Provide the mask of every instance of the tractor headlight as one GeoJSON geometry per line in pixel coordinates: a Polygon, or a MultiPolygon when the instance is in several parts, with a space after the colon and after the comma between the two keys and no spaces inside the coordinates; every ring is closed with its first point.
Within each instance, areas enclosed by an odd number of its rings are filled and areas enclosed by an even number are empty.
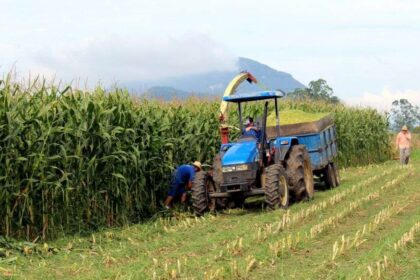
{"type": "Polygon", "coordinates": [[[236,171],[244,171],[248,170],[248,166],[247,164],[243,164],[241,165],[237,165],[236,167],[236,171]]]}
{"type": "Polygon", "coordinates": [[[222,167],[222,171],[225,173],[226,172],[230,172],[235,171],[235,166],[224,166],[226,167],[222,167]]]}
{"type": "Polygon", "coordinates": [[[238,165],[226,166],[222,167],[222,171],[225,172],[243,171],[245,171],[249,169],[249,166],[246,164],[241,164],[243,165],[238,165]]]}

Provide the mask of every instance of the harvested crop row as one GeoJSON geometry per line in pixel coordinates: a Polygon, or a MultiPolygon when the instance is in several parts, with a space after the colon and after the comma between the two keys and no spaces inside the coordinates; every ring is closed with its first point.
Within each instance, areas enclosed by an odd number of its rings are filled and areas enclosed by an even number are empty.
{"type": "MultiPolygon", "coordinates": [[[[336,215],[329,218],[324,219],[319,223],[315,225],[305,232],[287,233],[283,237],[276,241],[268,243],[267,249],[272,255],[274,259],[281,256],[283,259],[286,253],[288,255],[294,252],[300,247],[310,243],[309,241],[319,236],[319,234],[339,222],[344,218],[367,202],[377,199],[382,192],[396,186],[407,178],[411,173],[411,169],[407,169],[395,179],[390,181],[379,187],[375,190],[360,198],[355,197],[355,200],[350,201],[347,207],[336,215]]],[[[269,237],[277,235],[276,224],[269,224],[255,228],[255,233],[242,237],[238,236],[230,240],[224,240],[224,242],[219,244],[214,243],[213,246],[220,248],[215,254],[212,259],[223,261],[236,259],[236,265],[231,267],[229,272],[223,270],[215,271],[206,271],[207,274],[216,274],[233,273],[233,277],[237,271],[242,276],[247,275],[247,268],[252,259],[244,260],[243,256],[249,256],[253,253],[252,244],[260,244],[265,247],[264,243],[268,241],[269,237]]],[[[400,167],[393,167],[367,179],[345,190],[351,191],[354,187],[361,188],[359,187],[375,186],[373,183],[378,179],[391,174],[400,167]]],[[[171,269],[175,269],[176,259],[169,260],[167,259],[163,262],[173,264],[168,269],[164,270],[156,268],[153,271],[158,277],[167,274],[171,269]]],[[[333,196],[328,199],[329,203],[336,201],[333,196]]],[[[188,276],[188,274],[183,273],[184,278],[188,276]]]]}
{"type": "MultiPolygon", "coordinates": [[[[372,264],[367,266],[367,271],[363,275],[358,278],[360,279],[381,279],[388,269],[394,265],[392,259],[384,255],[383,257],[372,264]]],[[[414,238],[416,233],[420,232],[420,221],[417,221],[408,231],[404,233],[398,241],[394,243],[394,250],[397,251],[404,250],[409,243],[414,243],[414,238]]]]}
{"type": "Polygon", "coordinates": [[[378,212],[369,223],[363,225],[361,229],[357,230],[353,237],[349,236],[342,235],[341,240],[337,241],[333,244],[332,257],[332,262],[340,255],[344,254],[348,250],[359,247],[362,243],[367,240],[362,239],[367,236],[376,232],[379,226],[389,219],[391,217],[403,211],[408,204],[402,205],[398,202],[378,212]]]}
{"type": "MultiPolygon", "coordinates": [[[[308,232],[300,233],[299,231],[297,235],[292,236],[291,234],[272,244],[270,244],[270,248],[278,252],[283,252],[290,249],[294,248],[302,242],[306,242],[309,240],[313,239],[329,228],[334,227],[344,218],[362,206],[363,204],[379,197],[381,191],[397,185],[397,184],[405,179],[410,173],[406,173],[401,175],[394,180],[390,181],[384,185],[378,190],[362,198],[355,201],[350,202],[348,206],[342,211],[333,216],[329,217],[325,219],[319,223],[311,227],[308,232]]],[[[271,227],[265,227],[267,228],[264,233],[265,238],[266,237],[277,232],[272,230],[271,227]]],[[[257,237],[262,235],[260,233],[257,237]]],[[[365,233],[365,230],[362,232],[365,233]]]]}
{"type": "MultiPolygon", "coordinates": [[[[267,237],[267,235],[272,234],[276,234],[279,232],[291,227],[293,225],[298,222],[300,223],[304,221],[318,212],[334,206],[341,202],[349,196],[356,193],[360,192],[360,189],[365,188],[372,186],[375,181],[379,180],[392,173],[400,167],[397,166],[384,171],[380,174],[372,176],[356,184],[349,188],[343,190],[328,198],[327,200],[314,204],[307,208],[303,209],[296,213],[291,214],[290,208],[286,213],[282,215],[280,221],[272,223],[263,227],[259,227],[258,230],[262,235],[267,237]],[[267,232],[268,229],[269,234],[267,232]]],[[[385,186],[389,186],[388,182],[385,186]]]]}

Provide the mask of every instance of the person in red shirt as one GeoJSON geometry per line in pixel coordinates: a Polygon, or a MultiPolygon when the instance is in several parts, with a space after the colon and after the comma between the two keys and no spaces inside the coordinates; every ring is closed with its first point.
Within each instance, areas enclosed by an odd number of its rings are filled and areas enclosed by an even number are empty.
{"type": "Polygon", "coordinates": [[[410,152],[411,140],[411,135],[406,125],[404,125],[399,133],[398,133],[396,141],[396,146],[399,151],[400,155],[400,161],[402,165],[407,165],[409,161],[410,152]]]}

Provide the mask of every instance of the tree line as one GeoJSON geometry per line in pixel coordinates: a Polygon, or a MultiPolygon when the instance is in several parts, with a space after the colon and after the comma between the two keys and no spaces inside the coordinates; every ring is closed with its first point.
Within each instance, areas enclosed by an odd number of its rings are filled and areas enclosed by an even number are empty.
{"type": "MultiPolygon", "coordinates": [[[[392,102],[392,106],[390,111],[386,113],[388,117],[389,125],[390,130],[395,132],[400,130],[403,125],[407,125],[410,130],[415,133],[420,133],[420,107],[412,104],[408,99],[399,99],[392,102]]],[[[287,94],[287,98],[321,100],[333,104],[337,104],[341,103],[340,99],[334,95],[334,91],[331,86],[330,87],[325,79],[317,79],[309,83],[307,87],[295,89],[294,91],[287,94]]]]}

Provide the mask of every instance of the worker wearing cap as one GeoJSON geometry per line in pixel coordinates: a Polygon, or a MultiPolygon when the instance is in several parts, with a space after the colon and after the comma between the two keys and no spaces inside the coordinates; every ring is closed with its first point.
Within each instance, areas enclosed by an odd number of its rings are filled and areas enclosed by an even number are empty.
{"type": "Polygon", "coordinates": [[[192,165],[185,164],[178,167],[173,174],[171,183],[171,187],[168,193],[168,195],[164,203],[166,208],[169,209],[171,205],[174,200],[180,198],[181,203],[186,203],[187,197],[186,189],[192,189],[192,183],[195,177],[195,173],[201,170],[201,164],[199,161],[195,161],[192,165]]]}
{"type": "Polygon", "coordinates": [[[409,160],[410,153],[411,135],[406,125],[404,125],[399,133],[398,133],[396,141],[396,146],[398,150],[399,148],[400,157],[400,161],[402,165],[404,165],[408,164],[409,160]]]}
{"type": "Polygon", "coordinates": [[[260,140],[261,132],[255,125],[252,117],[247,117],[245,122],[245,126],[246,126],[243,130],[243,136],[251,136],[255,137],[258,141],[260,140]]]}

